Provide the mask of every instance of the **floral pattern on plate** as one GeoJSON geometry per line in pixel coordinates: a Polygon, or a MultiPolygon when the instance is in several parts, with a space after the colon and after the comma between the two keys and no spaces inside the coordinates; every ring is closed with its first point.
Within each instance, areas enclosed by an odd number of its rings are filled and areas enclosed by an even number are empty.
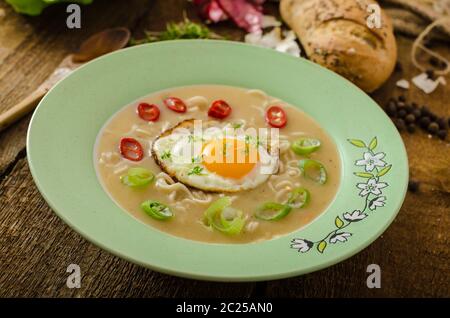
{"type": "Polygon", "coordinates": [[[385,205],[387,198],[383,194],[383,189],[389,186],[387,182],[382,182],[381,178],[387,174],[391,170],[392,166],[383,160],[387,155],[383,152],[374,152],[379,142],[375,136],[367,145],[363,140],[355,139],[347,139],[354,147],[365,149],[361,159],[355,160],[355,166],[364,168],[364,171],[358,171],[353,174],[365,180],[356,184],[356,187],[359,191],[359,196],[363,198],[363,204],[362,208],[348,211],[336,216],[334,223],[335,228],[319,240],[315,241],[302,238],[295,238],[291,240],[290,247],[301,253],[306,253],[315,248],[318,252],[323,253],[330,244],[344,243],[348,241],[353,234],[349,230],[350,226],[354,223],[362,221],[368,217],[370,213],[385,205]]]}

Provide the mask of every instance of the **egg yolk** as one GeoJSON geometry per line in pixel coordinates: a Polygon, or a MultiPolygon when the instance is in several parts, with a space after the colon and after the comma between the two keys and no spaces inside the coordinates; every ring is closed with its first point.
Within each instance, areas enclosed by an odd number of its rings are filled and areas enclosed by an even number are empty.
{"type": "Polygon", "coordinates": [[[219,175],[226,178],[240,179],[250,173],[254,168],[259,159],[257,149],[255,146],[242,140],[234,139],[219,139],[210,142],[204,145],[202,153],[203,157],[203,163],[206,169],[219,175]]]}

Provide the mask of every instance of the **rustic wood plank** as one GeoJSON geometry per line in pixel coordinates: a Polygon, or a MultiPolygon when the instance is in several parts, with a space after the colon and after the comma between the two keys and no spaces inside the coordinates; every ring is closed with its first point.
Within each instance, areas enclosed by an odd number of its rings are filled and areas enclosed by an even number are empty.
{"type": "Polygon", "coordinates": [[[22,119],[14,125],[8,128],[7,130],[0,134],[0,181],[2,178],[9,170],[13,168],[15,161],[20,157],[19,154],[25,150],[26,140],[26,133],[31,115],[29,115],[22,119]]]}
{"type": "Polygon", "coordinates": [[[26,38],[32,34],[33,30],[29,24],[24,23],[20,15],[14,14],[12,12],[12,8],[6,5],[3,1],[0,5],[0,65],[5,58],[14,52],[26,38]],[[12,33],[15,36],[11,36],[12,33]]]}
{"type": "Polygon", "coordinates": [[[114,256],[89,243],[63,223],[52,211],[40,195],[32,179],[25,159],[20,159],[11,173],[0,184],[0,297],[201,297],[249,297],[253,291],[253,284],[239,284],[211,283],[179,278],[158,273],[130,263],[114,256]],[[80,289],[70,289],[66,287],[66,280],[69,274],[65,272],[68,265],[74,263],[81,267],[82,280],[80,289]]]}

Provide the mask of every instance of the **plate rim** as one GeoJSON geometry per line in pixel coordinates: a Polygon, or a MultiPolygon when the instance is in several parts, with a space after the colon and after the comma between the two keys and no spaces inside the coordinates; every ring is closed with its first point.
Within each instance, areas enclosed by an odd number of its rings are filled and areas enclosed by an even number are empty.
{"type": "MultiPolygon", "coordinates": [[[[390,208],[394,211],[389,219],[385,220],[382,227],[380,227],[376,233],[357,246],[347,250],[339,256],[333,258],[333,261],[325,262],[312,267],[306,271],[300,268],[292,271],[266,275],[244,276],[211,275],[203,273],[181,271],[170,269],[153,264],[145,263],[130,257],[112,248],[100,241],[77,226],[62,212],[55,205],[51,198],[47,195],[47,191],[40,181],[33,161],[31,152],[27,151],[27,159],[33,179],[40,193],[52,209],[68,226],[90,242],[96,245],[112,254],[144,267],[164,273],[177,276],[210,281],[256,281],[277,279],[295,276],[316,271],[338,263],[360,252],[376,240],[391,224],[397,215],[404,201],[407,192],[408,172],[408,159],[404,143],[400,136],[401,144],[401,149],[398,149],[406,163],[406,178],[402,181],[403,189],[399,190],[402,194],[398,206],[390,208]]],[[[77,69],[74,73],[88,67],[93,63],[98,63],[98,61],[108,58],[112,55],[124,54],[123,51],[138,50],[156,46],[195,43],[219,43],[234,46],[252,47],[252,49],[265,50],[274,54],[284,55],[284,58],[289,58],[294,59],[299,63],[306,63],[320,70],[337,77],[337,80],[343,80],[361,92],[361,90],[350,82],[339,75],[308,60],[301,58],[301,59],[276,52],[270,49],[255,47],[244,43],[219,40],[176,40],[142,45],[128,48],[108,54],[86,64],[77,69]]],[[[27,149],[31,149],[31,140],[30,136],[36,121],[37,115],[42,107],[55,89],[60,86],[64,80],[53,87],[47,94],[39,104],[31,119],[28,129],[26,141],[27,149]]],[[[293,236],[292,232],[282,237],[293,236]]],[[[223,245],[221,244],[207,244],[210,245],[223,245]]]]}

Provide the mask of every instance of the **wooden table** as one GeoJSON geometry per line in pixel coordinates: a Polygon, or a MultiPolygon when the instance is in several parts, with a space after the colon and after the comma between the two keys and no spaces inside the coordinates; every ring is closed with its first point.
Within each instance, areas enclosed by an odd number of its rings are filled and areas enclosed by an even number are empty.
{"type": "MultiPolygon", "coordinates": [[[[421,181],[421,192],[409,193],[397,218],[385,233],[369,247],[354,257],[322,271],[290,279],[257,283],[218,283],[189,280],[161,274],[138,266],[111,255],[88,242],[62,222],[50,209],[34,185],[26,160],[25,138],[30,115],[0,134],[0,296],[41,297],[227,297],[273,296],[278,297],[391,297],[450,296],[450,148],[448,143],[428,136],[422,132],[412,134],[402,133],[409,154],[411,177],[421,181]],[[366,285],[366,268],[371,263],[380,264],[382,272],[382,289],[368,289],[366,285]],[[67,266],[72,262],[81,266],[82,284],[80,289],[66,288],[67,266]]],[[[162,30],[167,21],[180,21],[184,9],[195,20],[196,14],[185,0],[144,1],[140,0],[95,0],[93,5],[82,8],[82,30],[65,29],[65,6],[53,7],[37,18],[27,18],[14,13],[4,2],[0,2],[0,111],[4,111],[22,99],[42,82],[66,54],[75,49],[88,35],[108,27],[128,26],[136,37],[141,36],[143,30],[162,30]]],[[[418,72],[410,64],[409,52],[412,40],[398,36],[399,57],[404,71],[397,72],[373,97],[381,103],[400,93],[394,82],[400,78],[409,78],[418,72]]],[[[414,88],[404,93],[420,104],[424,103],[441,115],[449,116],[450,89],[440,86],[432,95],[424,95],[414,88]]],[[[242,39],[243,34],[229,23],[213,28],[216,32],[237,40],[242,39]]],[[[271,4],[270,11],[276,13],[276,6],[271,4]]],[[[444,52],[450,56],[448,48],[444,52]]]]}

